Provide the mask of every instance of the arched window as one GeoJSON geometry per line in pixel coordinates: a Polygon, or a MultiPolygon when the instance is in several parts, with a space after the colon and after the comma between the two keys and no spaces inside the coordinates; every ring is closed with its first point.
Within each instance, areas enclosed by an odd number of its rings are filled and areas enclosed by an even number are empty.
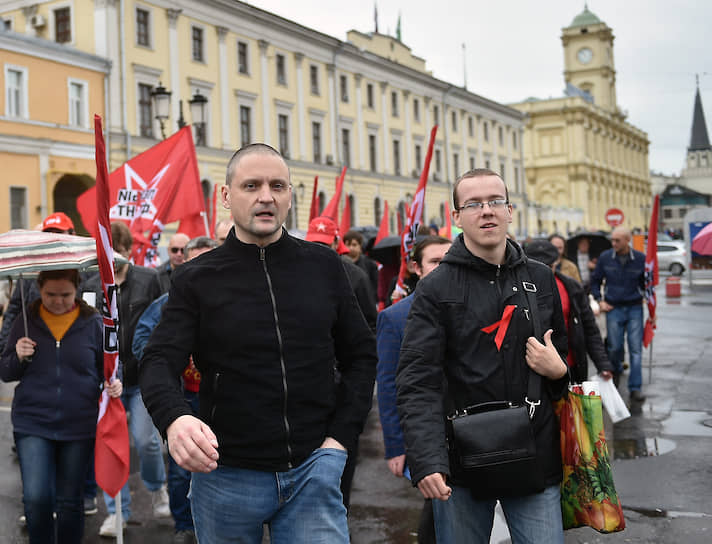
{"type": "Polygon", "coordinates": [[[398,204],[397,209],[397,233],[400,235],[402,231],[406,224],[407,217],[406,216],[406,205],[405,201],[401,200],[398,204]]]}
{"type": "Polygon", "coordinates": [[[440,213],[439,212],[440,218],[440,225],[443,226],[446,224],[446,215],[447,211],[446,210],[446,206],[445,202],[441,202],[439,207],[440,213]]]}
{"type": "Polygon", "coordinates": [[[382,218],[382,208],[381,199],[379,196],[375,196],[373,205],[374,207],[374,225],[379,226],[382,218]]]}
{"type": "Polygon", "coordinates": [[[324,192],[320,191],[318,194],[319,206],[319,216],[322,213],[326,205],[326,196],[324,192]]]}
{"type": "Polygon", "coordinates": [[[350,212],[350,221],[351,227],[357,226],[356,221],[357,214],[355,198],[353,194],[349,194],[347,197],[349,202],[350,212]]]}
{"type": "Polygon", "coordinates": [[[292,191],[292,205],[288,213],[285,223],[287,229],[289,230],[298,229],[298,201],[297,197],[296,192],[292,191]]]}

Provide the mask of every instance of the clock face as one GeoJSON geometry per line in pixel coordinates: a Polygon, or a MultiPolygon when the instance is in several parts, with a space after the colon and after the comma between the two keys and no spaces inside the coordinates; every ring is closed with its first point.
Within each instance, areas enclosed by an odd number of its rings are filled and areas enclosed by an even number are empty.
{"type": "Polygon", "coordinates": [[[584,47],[578,51],[577,56],[578,60],[583,64],[588,64],[592,60],[593,54],[592,50],[588,47],[584,47]]]}

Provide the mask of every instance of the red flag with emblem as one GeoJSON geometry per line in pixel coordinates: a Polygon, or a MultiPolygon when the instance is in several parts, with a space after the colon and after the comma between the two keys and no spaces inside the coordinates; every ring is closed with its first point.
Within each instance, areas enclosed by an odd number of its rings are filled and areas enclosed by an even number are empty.
{"type": "Polygon", "coordinates": [[[410,258],[410,253],[415,242],[417,231],[421,223],[430,164],[432,158],[434,143],[438,127],[436,124],[431,131],[429,144],[420,178],[418,187],[414,196],[407,218],[406,224],[401,236],[401,264],[396,287],[394,291],[394,299],[397,300],[407,295],[405,284],[405,280],[407,272],[407,263],[410,258]]]}
{"type": "MultiPolygon", "coordinates": [[[[135,241],[132,259],[138,264],[144,264],[145,259],[152,265],[156,256],[155,251],[165,224],[185,219],[180,230],[190,236],[209,235],[205,213],[205,203],[201,186],[191,129],[188,125],[166,139],[126,162],[108,176],[109,219],[123,221],[129,226],[135,241]]],[[[95,202],[97,187],[92,187],[77,198],[77,207],[85,227],[92,233],[96,233],[97,213],[95,202]]]]}
{"type": "Polygon", "coordinates": [[[644,326],[643,343],[645,347],[649,346],[654,336],[656,327],[655,321],[656,305],[656,298],[655,287],[659,281],[659,275],[657,253],[657,236],[659,205],[659,195],[655,195],[648,233],[645,268],[645,287],[648,310],[648,317],[644,326]]]}
{"type": "MultiPolygon", "coordinates": [[[[113,252],[109,214],[109,180],[106,162],[105,147],[101,126],[101,118],[95,114],[95,139],[97,174],[94,206],[96,222],[93,229],[96,245],[99,268],[104,297],[102,308],[102,316],[104,331],[104,378],[110,382],[115,379],[118,366],[118,342],[117,331],[118,323],[117,292],[114,279],[113,252]]],[[[116,496],[129,477],[129,441],[126,414],[120,398],[110,398],[105,389],[100,396],[95,446],[95,473],[97,484],[112,497],[116,496]]]]}

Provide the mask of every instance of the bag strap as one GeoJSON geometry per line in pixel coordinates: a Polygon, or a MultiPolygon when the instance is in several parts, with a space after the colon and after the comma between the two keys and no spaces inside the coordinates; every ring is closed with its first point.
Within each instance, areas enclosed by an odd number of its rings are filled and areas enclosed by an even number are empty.
{"type": "MultiPolygon", "coordinates": [[[[525,262],[524,267],[518,267],[516,271],[516,276],[522,287],[526,296],[534,331],[534,337],[543,343],[543,338],[536,297],[537,285],[530,281],[525,281],[530,279],[527,267],[525,262]],[[524,269],[525,280],[521,279],[520,268],[524,269]]],[[[529,418],[533,419],[536,409],[541,403],[541,376],[530,368],[527,392],[525,402],[529,408],[529,418]]]]}

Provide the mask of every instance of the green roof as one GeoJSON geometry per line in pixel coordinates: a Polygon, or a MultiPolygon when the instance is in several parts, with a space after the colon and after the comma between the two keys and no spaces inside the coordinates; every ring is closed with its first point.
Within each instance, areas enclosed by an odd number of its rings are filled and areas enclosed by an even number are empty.
{"type": "Polygon", "coordinates": [[[571,27],[576,27],[592,25],[602,23],[602,22],[595,14],[588,10],[587,4],[583,11],[575,17],[570,26],[571,27]]]}

